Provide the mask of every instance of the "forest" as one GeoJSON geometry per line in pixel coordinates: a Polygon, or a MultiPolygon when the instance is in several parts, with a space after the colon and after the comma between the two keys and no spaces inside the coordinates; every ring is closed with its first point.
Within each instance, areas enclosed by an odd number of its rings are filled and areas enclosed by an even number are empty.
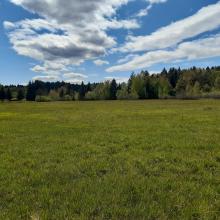
{"type": "Polygon", "coordinates": [[[117,83],[115,79],[98,83],[89,83],[85,84],[83,81],[80,85],[61,82],[53,82],[31,81],[27,86],[17,85],[0,85],[0,101],[35,101],[39,102],[60,101],[89,100],[126,100],[149,99],[186,99],[209,98],[220,98],[220,66],[217,67],[198,68],[194,67],[189,69],[171,68],[169,70],[163,69],[160,74],[151,74],[147,71],[142,71],[138,74],[132,73],[127,83],[117,83]]]}

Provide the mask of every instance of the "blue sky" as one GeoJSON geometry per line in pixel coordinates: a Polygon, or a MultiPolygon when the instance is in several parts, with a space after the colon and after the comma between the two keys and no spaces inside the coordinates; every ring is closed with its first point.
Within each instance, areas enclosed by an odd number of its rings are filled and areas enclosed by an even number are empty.
{"type": "Polygon", "coordinates": [[[160,72],[163,68],[178,67],[187,68],[193,66],[202,67],[220,65],[220,2],[216,0],[110,0],[59,0],[55,1],[47,0],[1,0],[0,7],[0,84],[24,84],[31,80],[39,79],[46,81],[62,80],[73,83],[101,81],[114,78],[120,81],[126,81],[132,71],[137,72],[145,68],[151,72],[160,72]]]}

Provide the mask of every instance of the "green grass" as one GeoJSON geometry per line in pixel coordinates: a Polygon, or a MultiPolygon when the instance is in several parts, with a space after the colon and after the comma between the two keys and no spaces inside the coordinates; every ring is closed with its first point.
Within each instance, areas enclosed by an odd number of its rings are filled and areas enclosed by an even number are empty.
{"type": "Polygon", "coordinates": [[[120,220],[129,219],[133,220],[140,219],[165,219],[170,220],[175,219],[220,219],[220,101],[214,100],[188,101],[173,101],[168,101],[75,102],[39,103],[0,103],[0,219],[4,220],[35,219],[52,219],[56,220],[69,219],[116,219],[120,220]]]}

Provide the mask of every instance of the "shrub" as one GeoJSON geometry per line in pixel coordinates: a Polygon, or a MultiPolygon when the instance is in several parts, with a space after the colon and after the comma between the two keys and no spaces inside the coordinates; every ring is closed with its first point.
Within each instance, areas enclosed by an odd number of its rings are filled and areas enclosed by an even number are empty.
{"type": "Polygon", "coordinates": [[[95,93],[90,91],[86,94],[85,99],[88,100],[95,100],[96,98],[95,94],[93,94],[95,93]]]}
{"type": "Polygon", "coordinates": [[[63,101],[72,101],[73,100],[71,96],[70,95],[66,95],[63,97],[63,101]]]}
{"type": "Polygon", "coordinates": [[[50,97],[46,96],[36,96],[36,97],[35,101],[38,102],[48,102],[52,101],[50,97]]]}
{"type": "Polygon", "coordinates": [[[55,90],[51,90],[49,94],[49,98],[53,101],[58,101],[59,99],[59,93],[55,90]]]}

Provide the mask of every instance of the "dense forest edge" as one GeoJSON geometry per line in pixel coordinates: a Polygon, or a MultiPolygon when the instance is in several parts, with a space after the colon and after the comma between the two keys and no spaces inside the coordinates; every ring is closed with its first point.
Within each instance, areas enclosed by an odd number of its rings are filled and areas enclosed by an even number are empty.
{"type": "Polygon", "coordinates": [[[176,98],[181,99],[215,98],[220,98],[220,66],[216,67],[198,68],[194,67],[189,69],[172,68],[168,70],[164,69],[160,74],[151,74],[147,71],[142,71],[138,74],[132,73],[127,83],[117,83],[115,79],[108,81],[97,83],[90,83],[84,84],[82,81],[81,85],[62,82],[47,82],[37,81],[29,82],[28,86],[16,85],[12,85],[6,86],[0,85],[0,101],[35,101],[39,102],[60,101],[89,100],[125,100],[148,99],[172,99],[176,98]]]}

